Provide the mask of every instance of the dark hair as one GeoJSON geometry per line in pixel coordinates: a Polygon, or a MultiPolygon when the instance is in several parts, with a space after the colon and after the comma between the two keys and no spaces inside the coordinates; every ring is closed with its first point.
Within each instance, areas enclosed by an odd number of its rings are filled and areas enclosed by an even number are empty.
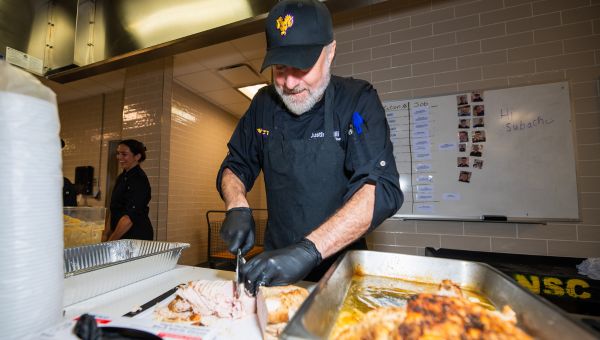
{"type": "Polygon", "coordinates": [[[118,144],[120,145],[124,145],[128,147],[133,154],[134,156],[138,154],[142,154],[141,155],[139,162],[143,162],[146,158],[146,148],[144,144],[143,143],[133,139],[126,139],[128,140],[123,140],[118,144]]]}
{"type": "Polygon", "coordinates": [[[61,138],[61,149],[65,147],[65,145],[66,145],[64,140],[61,138]]]}

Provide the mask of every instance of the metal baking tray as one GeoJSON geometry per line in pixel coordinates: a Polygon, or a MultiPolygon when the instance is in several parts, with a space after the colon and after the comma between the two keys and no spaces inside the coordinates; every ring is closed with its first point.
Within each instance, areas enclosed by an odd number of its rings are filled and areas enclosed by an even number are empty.
{"type": "Polygon", "coordinates": [[[67,306],[147,278],[169,270],[175,267],[183,249],[190,247],[189,243],[181,243],[125,239],[97,244],[64,249],[64,291],[63,306],[67,306]]]}
{"type": "Polygon", "coordinates": [[[537,339],[597,339],[593,330],[579,321],[573,320],[564,312],[544,299],[531,293],[516,283],[506,275],[486,264],[475,262],[378,252],[370,251],[349,251],[343,258],[339,258],[320,281],[289,323],[282,334],[281,339],[326,339],[337,318],[337,314],[346,296],[353,275],[357,270],[367,275],[391,277],[412,281],[431,283],[438,283],[444,279],[450,279],[461,286],[475,291],[487,298],[498,308],[508,304],[517,314],[518,326],[537,339]]]}

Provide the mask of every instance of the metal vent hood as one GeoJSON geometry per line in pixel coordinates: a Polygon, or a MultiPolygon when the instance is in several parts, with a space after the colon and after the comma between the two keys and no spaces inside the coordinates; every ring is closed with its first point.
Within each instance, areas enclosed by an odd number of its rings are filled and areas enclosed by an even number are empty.
{"type": "MultiPolygon", "coordinates": [[[[8,46],[42,60],[44,67],[43,75],[54,81],[65,83],[136,64],[220,43],[263,31],[265,19],[269,10],[278,0],[180,0],[176,1],[150,0],[3,0],[0,4],[0,53],[4,53],[8,46]]],[[[368,6],[385,0],[327,0],[327,5],[332,13],[368,6]]]]}
{"type": "Polygon", "coordinates": [[[72,64],[73,60],[77,6],[77,0],[0,0],[0,56],[39,75],[44,75],[50,68],[72,64]]]}

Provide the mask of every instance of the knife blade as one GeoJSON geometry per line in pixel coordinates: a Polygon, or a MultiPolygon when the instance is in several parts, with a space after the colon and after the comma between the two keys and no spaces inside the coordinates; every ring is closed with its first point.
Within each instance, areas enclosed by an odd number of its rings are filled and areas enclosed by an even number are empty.
{"type": "Polygon", "coordinates": [[[236,259],[235,283],[235,294],[236,298],[239,298],[241,291],[243,282],[243,278],[241,277],[240,268],[244,263],[245,265],[245,259],[242,257],[240,248],[238,248],[236,259]]]}

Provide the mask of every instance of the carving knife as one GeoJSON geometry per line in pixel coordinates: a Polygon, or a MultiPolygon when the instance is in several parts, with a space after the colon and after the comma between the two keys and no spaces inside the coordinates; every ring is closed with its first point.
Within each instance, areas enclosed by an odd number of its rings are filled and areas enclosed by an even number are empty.
{"type": "Polygon", "coordinates": [[[242,275],[241,275],[240,271],[240,267],[245,263],[245,259],[242,257],[240,248],[238,248],[236,259],[235,283],[235,294],[236,298],[239,298],[241,292],[243,281],[242,275]]]}

